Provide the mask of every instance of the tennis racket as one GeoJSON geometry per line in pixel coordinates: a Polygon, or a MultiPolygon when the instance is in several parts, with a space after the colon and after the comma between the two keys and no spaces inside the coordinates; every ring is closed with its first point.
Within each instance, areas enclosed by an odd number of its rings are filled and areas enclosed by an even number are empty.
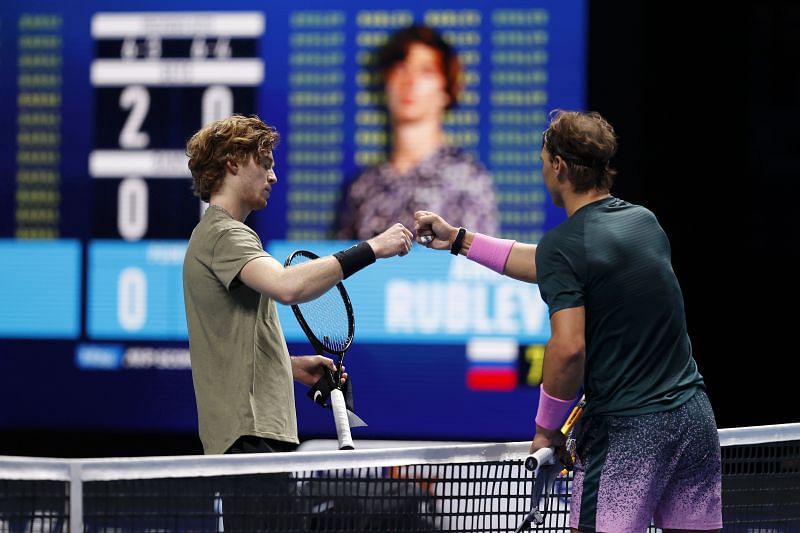
{"type": "MultiPolygon", "coordinates": [[[[315,350],[320,355],[330,354],[338,359],[336,371],[329,378],[333,385],[330,396],[337,436],[340,449],[354,449],[345,401],[341,386],[342,367],[345,354],[352,343],[354,332],[354,316],[352,306],[344,285],[340,282],[317,298],[308,302],[290,305],[299,324],[315,350]]],[[[305,250],[298,250],[289,255],[285,262],[286,267],[302,264],[320,258],[316,254],[305,250]]]]}
{"type": "MultiPolygon", "coordinates": [[[[550,495],[556,478],[562,473],[566,474],[565,467],[556,457],[554,447],[547,447],[538,450],[526,458],[524,464],[526,469],[534,473],[534,482],[532,498],[532,509],[516,529],[514,533],[518,533],[532,523],[539,525],[543,524],[544,518],[548,511],[551,500],[550,495]],[[544,509],[539,509],[539,503],[544,495],[544,509]]],[[[567,436],[566,449],[570,453],[573,464],[575,459],[575,440],[572,433],[575,425],[583,413],[586,403],[584,395],[574,407],[567,419],[562,426],[561,433],[567,436]]]]}

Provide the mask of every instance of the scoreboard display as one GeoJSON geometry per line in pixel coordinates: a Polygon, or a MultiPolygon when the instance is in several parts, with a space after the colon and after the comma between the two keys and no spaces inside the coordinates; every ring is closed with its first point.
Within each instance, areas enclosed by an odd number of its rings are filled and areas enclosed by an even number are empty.
{"type": "MultiPolygon", "coordinates": [[[[0,428],[72,428],[193,432],[197,425],[180,271],[189,235],[207,206],[192,195],[184,145],[197,128],[233,113],[256,114],[279,130],[282,139],[275,152],[277,182],[268,207],[247,219],[277,260],[302,247],[323,256],[352,244],[331,239],[342,195],[358,171],[386,160],[388,121],[375,75],[369,68],[372,55],[393,31],[416,22],[434,26],[457,51],[464,70],[460,104],[445,117],[447,141],[469,151],[491,171],[503,237],[534,242],[564,218],[552,205],[542,182],[539,145],[549,110],[584,108],[586,6],[584,0],[494,0],[373,3],[355,0],[334,5],[321,1],[154,2],[30,0],[0,6],[0,246],[0,402],[0,428]]],[[[549,332],[548,316],[536,287],[501,277],[463,259],[417,247],[406,257],[387,260],[345,282],[356,312],[356,335],[348,356],[357,412],[370,426],[356,430],[357,438],[512,440],[530,437],[543,351],[549,332]],[[403,390],[402,401],[385,391],[403,390]]],[[[335,435],[329,414],[314,405],[296,388],[300,438],[335,435]]],[[[280,308],[281,319],[291,354],[305,354],[312,350],[288,308],[280,308]]]]}

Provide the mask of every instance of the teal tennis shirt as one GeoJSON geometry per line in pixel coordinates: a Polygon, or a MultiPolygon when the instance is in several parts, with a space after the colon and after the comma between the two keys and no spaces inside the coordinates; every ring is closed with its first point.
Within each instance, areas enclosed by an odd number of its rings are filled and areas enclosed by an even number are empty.
{"type": "Polygon", "coordinates": [[[550,316],[562,309],[584,306],[586,319],[586,359],[584,385],[587,404],[584,416],[603,415],[633,415],[669,410],[687,401],[704,383],[693,356],[686,324],[682,292],[671,264],[671,251],[668,239],[653,213],[646,208],[610,197],[585,205],[542,238],[536,253],[536,265],[541,294],[549,309],[550,316]]]}

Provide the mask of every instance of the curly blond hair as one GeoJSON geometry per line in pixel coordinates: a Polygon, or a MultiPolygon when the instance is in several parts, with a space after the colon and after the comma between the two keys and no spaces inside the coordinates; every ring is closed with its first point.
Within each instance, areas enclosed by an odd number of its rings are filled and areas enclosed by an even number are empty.
{"type": "Polygon", "coordinates": [[[251,156],[255,156],[257,163],[261,164],[265,159],[272,163],[272,151],[279,141],[279,134],[274,128],[266,124],[256,115],[246,116],[235,114],[229,117],[209,124],[198,131],[188,140],[186,147],[186,154],[189,158],[188,165],[193,178],[193,193],[208,203],[211,194],[219,188],[226,173],[226,165],[229,160],[244,165],[251,156]]]}

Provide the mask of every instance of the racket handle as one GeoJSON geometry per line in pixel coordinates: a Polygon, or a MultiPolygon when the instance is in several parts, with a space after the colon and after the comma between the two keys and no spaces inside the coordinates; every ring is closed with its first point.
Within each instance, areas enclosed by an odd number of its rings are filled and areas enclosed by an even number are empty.
{"type": "Polygon", "coordinates": [[[581,417],[586,404],[585,395],[580,398],[580,400],[573,408],[570,414],[567,419],[564,423],[561,429],[561,433],[567,437],[574,427],[577,422],[581,417]]]}
{"type": "Polygon", "coordinates": [[[543,466],[554,464],[555,458],[554,448],[550,447],[541,448],[526,458],[524,462],[524,465],[527,470],[534,472],[534,476],[538,475],[539,468],[543,466]]]}
{"type": "MultiPolygon", "coordinates": [[[[538,469],[543,466],[555,463],[555,453],[553,447],[539,449],[533,454],[528,456],[525,460],[524,464],[527,469],[538,475],[538,469]]],[[[577,422],[581,417],[586,404],[584,395],[581,399],[574,407],[561,429],[561,433],[567,437],[577,422]]]]}
{"type": "Polygon", "coordinates": [[[343,394],[340,389],[336,388],[331,391],[331,402],[337,434],[338,442],[340,450],[351,450],[355,448],[352,440],[346,406],[343,394]]]}

